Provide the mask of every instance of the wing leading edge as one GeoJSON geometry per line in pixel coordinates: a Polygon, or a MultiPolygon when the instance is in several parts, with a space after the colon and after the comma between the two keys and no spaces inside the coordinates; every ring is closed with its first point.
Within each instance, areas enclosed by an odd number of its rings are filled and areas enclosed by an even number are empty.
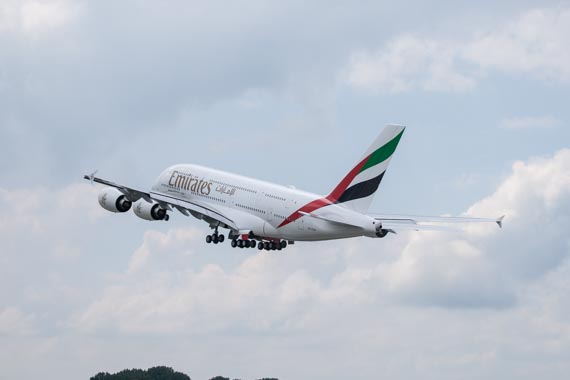
{"type": "Polygon", "coordinates": [[[208,205],[181,199],[164,194],[153,192],[145,192],[129,187],[117,184],[107,180],[96,177],[92,174],[90,175],[84,175],[84,179],[97,183],[116,188],[118,190],[126,196],[128,200],[134,203],[142,198],[148,202],[156,202],[166,209],[170,211],[174,208],[182,214],[186,216],[192,215],[199,219],[203,219],[213,224],[219,223],[219,225],[225,226],[237,231],[239,229],[235,222],[219,211],[208,205]]]}

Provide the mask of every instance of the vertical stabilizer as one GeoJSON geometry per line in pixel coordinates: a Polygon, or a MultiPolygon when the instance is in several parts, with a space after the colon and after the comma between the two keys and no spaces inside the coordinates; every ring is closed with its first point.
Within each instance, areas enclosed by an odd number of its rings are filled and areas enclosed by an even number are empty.
{"type": "Polygon", "coordinates": [[[388,125],[382,130],[380,134],[366,152],[363,157],[359,162],[343,179],[327,197],[329,201],[341,204],[356,211],[364,213],[367,211],[380,184],[393,154],[403,134],[405,127],[398,125],[388,125]]]}

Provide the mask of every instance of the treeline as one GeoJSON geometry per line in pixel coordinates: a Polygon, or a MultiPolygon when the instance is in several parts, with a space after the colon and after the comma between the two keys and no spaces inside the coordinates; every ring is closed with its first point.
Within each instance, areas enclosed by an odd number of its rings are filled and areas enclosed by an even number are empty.
{"type": "MultiPolygon", "coordinates": [[[[101,372],[90,378],[90,380],[192,380],[189,376],[183,373],[175,371],[172,368],[163,366],[159,366],[157,367],[153,367],[146,370],[136,369],[126,369],[116,373],[112,374],[105,372],[101,372]]],[[[211,380],[231,380],[229,377],[217,376],[210,379],[211,380]]],[[[263,378],[257,380],[279,380],[275,378],[263,378]]],[[[238,378],[233,380],[239,380],[238,378]]]]}

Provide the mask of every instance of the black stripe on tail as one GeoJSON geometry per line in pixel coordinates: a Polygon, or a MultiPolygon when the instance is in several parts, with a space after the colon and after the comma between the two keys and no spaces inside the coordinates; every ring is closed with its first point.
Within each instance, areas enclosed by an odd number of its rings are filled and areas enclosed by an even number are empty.
{"type": "Polygon", "coordinates": [[[336,202],[337,203],[341,203],[367,197],[373,194],[378,188],[385,172],[383,172],[378,176],[354,185],[349,188],[345,190],[336,202]]]}

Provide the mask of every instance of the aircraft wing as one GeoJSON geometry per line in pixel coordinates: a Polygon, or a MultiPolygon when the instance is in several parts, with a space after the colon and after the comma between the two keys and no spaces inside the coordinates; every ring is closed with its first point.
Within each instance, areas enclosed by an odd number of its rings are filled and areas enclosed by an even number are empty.
{"type": "Polygon", "coordinates": [[[382,228],[392,230],[404,229],[411,230],[459,231],[462,230],[461,226],[468,223],[496,223],[501,229],[504,215],[498,218],[482,218],[460,217],[423,216],[403,215],[368,215],[381,222],[382,228]]]}
{"type": "Polygon", "coordinates": [[[113,187],[117,189],[127,197],[131,202],[135,202],[142,198],[149,202],[150,202],[152,198],[149,193],[141,191],[135,189],[120,185],[110,181],[96,177],[93,175],[84,175],[84,179],[90,180],[92,182],[99,183],[108,186],[113,187]]]}
{"type": "Polygon", "coordinates": [[[211,224],[219,223],[220,226],[226,226],[237,231],[239,229],[234,221],[210,205],[193,201],[184,200],[161,193],[151,192],[146,192],[125,186],[117,184],[113,182],[96,177],[93,175],[85,175],[84,178],[91,181],[115,188],[125,195],[128,200],[135,202],[142,198],[149,202],[153,201],[158,203],[163,207],[168,210],[176,209],[181,213],[186,216],[192,215],[197,218],[202,219],[211,224]]]}

